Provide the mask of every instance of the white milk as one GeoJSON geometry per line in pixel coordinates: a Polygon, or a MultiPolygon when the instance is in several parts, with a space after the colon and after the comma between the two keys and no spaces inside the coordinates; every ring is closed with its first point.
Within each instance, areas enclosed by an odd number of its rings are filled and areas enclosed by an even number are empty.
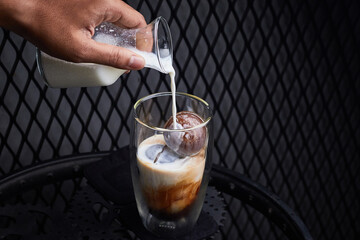
{"type": "MultiPolygon", "coordinates": [[[[104,86],[111,85],[127,70],[119,69],[103,65],[91,63],[74,63],[55,58],[45,53],[41,52],[41,61],[39,65],[40,71],[45,79],[46,83],[51,87],[63,88],[72,87],[81,87],[104,86]]],[[[104,43],[112,45],[116,45],[117,39],[113,36],[100,33],[95,35],[93,39],[98,42],[104,43]]]]}
{"type": "Polygon", "coordinates": [[[177,129],[176,118],[177,111],[176,106],[176,93],[175,76],[176,75],[175,72],[174,68],[172,66],[172,71],[170,72],[169,73],[171,79],[171,83],[172,101],[172,107],[173,123],[174,129],[177,129]]]}
{"type": "Polygon", "coordinates": [[[80,87],[105,86],[113,84],[126,70],[113,68],[108,66],[90,63],[74,63],[55,58],[42,52],[41,53],[41,62],[42,68],[40,71],[45,79],[48,86],[57,88],[80,87]]]}

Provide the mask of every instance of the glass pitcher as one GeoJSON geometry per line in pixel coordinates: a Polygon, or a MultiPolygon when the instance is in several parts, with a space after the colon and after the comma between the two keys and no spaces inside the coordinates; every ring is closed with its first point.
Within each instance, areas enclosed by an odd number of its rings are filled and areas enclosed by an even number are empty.
{"type": "MultiPolygon", "coordinates": [[[[172,66],[173,48],[170,30],[166,20],[162,17],[158,17],[144,28],[136,29],[122,29],[110,23],[105,22],[96,27],[94,36],[92,37],[95,41],[126,48],[145,58],[145,67],[151,68],[159,71],[163,73],[168,73],[169,66],[172,66]]],[[[58,88],[79,87],[106,86],[112,84],[127,70],[114,68],[113,67],[92,63],[78,63],[68,62],[51,56],[37,49],[36,56],[38,69],[45,82],[48,86],[58,88]]]]}

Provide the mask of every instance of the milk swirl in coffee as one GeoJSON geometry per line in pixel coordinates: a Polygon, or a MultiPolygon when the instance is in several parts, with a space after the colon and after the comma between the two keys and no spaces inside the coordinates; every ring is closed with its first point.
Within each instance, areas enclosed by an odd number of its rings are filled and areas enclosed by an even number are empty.
{"type": "Polygon", "coordinates": [[[181,157],[166,146],[164,138],[162,134],[158,134],[144,140],[138,147],[137,154],[138,167],[140,174],[140,183],[145,202],[153,215],[166,219],[175,219],[183,216],[190,209],[196,198],[199,191],[205,165],[205,148],[202,148],[200,152],[194,156],[181,157]],[[156,164],[153,162],[157,158],[156,164]]]}

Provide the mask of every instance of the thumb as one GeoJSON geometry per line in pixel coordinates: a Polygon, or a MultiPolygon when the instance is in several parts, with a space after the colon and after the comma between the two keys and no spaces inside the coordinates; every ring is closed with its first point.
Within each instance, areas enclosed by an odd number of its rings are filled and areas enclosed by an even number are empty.
{"type": "Polygon", "coordinates": [[[145,61],[143,57],[125,48],[120,47],[106,44],[97,42],[92,39],[85,52],[85,56],[83,56],[83,62],[91,62],[111,66],[117,68],[125,69],[130,70],[138,70],[143,68],[145,64],[145,61]]]}

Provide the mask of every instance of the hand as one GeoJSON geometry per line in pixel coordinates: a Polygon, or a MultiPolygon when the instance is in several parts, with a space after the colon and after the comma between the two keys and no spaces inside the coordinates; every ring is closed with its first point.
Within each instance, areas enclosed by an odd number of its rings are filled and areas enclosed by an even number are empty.
{"type": "Polygon", "coordinates": [[[41,50],[55,57],[74,62],[89,62],[107,65],[122,69],[135,70],[143,68],[145,63],[144,59],[140,56],[124,48],[114,46],[96,42],[90,38],[93,36],[95,27],[103,22],[110,22],[124,28],[141,28],[147,25],[142,15],[124,2],[120,0],[10,0],[0,0],[0,26],[15,32],[31,42],[41,50]]]}

